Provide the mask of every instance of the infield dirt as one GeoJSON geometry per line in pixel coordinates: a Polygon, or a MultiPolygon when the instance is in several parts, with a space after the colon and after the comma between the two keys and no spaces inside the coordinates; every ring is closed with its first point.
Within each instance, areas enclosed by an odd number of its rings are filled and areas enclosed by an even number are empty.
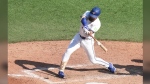
{"type": "Polygon", "coordinates": [[[117,73],[116,74],[112,74],[104,67],[100,65],[96,65],[91,63],[86,55],[86,54],[82,48],[79,49],[72,54],[65,71],[66,78],[64,79],[58,78],[57,74],[60,62],[61,62],[62,56],[67,48],[70,42],[71,41],[46,41],[42,42],[28,42],[14,43],[8,44],[8,78],[9,84],[142,84],[143,82],[143,44],[141,43],[130,42],[108,41],[101,41],[103,44],[108,50],[107,54],[98,46],[95,43],[95,50],[97,57],[99,57],[109,62],[112,62],[117,69],[117,73]]]}

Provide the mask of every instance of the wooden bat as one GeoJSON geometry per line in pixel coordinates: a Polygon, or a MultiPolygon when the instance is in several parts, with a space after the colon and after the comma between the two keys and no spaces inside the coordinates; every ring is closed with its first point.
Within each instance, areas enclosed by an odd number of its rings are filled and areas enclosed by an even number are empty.
{"type": "Polygon", "coordinates": [[[89,34],[97,43],[105,52],[107,52],[107,48],[95,38],[90,34],[89,34]]]}

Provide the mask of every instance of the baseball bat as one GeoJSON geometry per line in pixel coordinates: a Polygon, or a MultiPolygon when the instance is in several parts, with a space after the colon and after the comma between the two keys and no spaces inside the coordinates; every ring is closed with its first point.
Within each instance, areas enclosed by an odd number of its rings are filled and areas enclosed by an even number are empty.
{"type": "Polygon", "coordinates": [[[95,38],[90,34],[89,34],[97,43],[105,52],[107,52],[107,48],[95,38]]]}

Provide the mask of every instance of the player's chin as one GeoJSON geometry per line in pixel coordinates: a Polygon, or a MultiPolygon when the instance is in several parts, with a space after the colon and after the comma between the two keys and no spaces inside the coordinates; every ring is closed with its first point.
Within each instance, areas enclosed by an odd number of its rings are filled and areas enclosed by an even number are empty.
{"type": "Polygon", "coordinates": [[[93,21],[97,20],[95,19],[97,18],[89,17],[89,21],[93,22],[93,21]]]}

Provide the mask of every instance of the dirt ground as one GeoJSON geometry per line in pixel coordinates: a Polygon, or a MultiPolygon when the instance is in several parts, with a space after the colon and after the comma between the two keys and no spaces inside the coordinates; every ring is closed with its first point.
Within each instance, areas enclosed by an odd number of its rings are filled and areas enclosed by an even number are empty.
{"type": "Polygon", "coordinates": [[[57,76],[59,65],[61,61],[62,57],[62,56],[67,48],[70,41],[45,41],[43,42],[24,42],[18,43],[8,44],[8,80],[9,84],[143,84],[143,44],[141,43],[129,42],[107,41],[101,41],[108,50],[108,52],[107,53],[102,50],[99,46],[95,44],[95,50],[97,57],[99,57],[105,60],[114,64],[114,65],[117,69],[117,73],[115,74],[110,73],[104,66],[92,64],[89,60],[86,54],[82,48],[79,49],[72,54],[65,71],[66,78],[62,79],[57,76]]]}

